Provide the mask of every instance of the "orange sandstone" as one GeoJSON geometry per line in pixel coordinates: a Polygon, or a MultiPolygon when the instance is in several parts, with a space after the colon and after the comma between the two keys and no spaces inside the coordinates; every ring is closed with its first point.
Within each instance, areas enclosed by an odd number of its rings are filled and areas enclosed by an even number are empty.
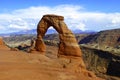
{"type": "Polygon", "coordinates": [[[42,53],[46,51],[46,48],[44,43],[42,39],[45,35],[46,31],[47,33],[48,28],[52,26],[59,34],[60,41],[59,45],[58,56],[61,55],[72,56],[81,57],[81,53],[82,54],[76,39],[74,35],[71,31],[71,29],[70,31],[64,21],[64,17],[63,16],[53,15],[44,15],[38,24],[37,29],[37,36],[36,45],[35,47],[37,51],[42,52],[42,53]]]}

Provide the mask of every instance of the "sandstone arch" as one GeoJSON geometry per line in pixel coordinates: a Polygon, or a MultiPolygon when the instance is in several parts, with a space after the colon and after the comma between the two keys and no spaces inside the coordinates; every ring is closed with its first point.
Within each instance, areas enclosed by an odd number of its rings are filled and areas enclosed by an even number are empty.
{"type": "Polygon", "coordinates": [[[82,57],[81,56],[81,51],[74,35],[68,28],[64,21],[64,17],[63,16],[53,15],[44,15],[38,24],[37,29],[37,36],[35,48],[36,50],[42,53],[46,51],[46,48],[44,43],[42,39],[44,36],[48,28],[51,26],[59,33],[60,42],[59,46],[58,55],[74,56],[82,57]]]}

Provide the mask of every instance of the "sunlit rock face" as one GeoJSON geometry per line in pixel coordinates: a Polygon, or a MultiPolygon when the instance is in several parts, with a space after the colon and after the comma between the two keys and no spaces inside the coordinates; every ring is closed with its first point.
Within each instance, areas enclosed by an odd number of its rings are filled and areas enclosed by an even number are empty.
{"type": "Polygon", "coordinates": [[[71,31],[71,29],[70,31],[64,21],[64,17],[63,16],[53,15],[44,15],[38,24],[37,29],[37,38],[35,48],[36,50],[42,53],[46,51],[46,47],[44,43],[42,38],[44,37],[46,32],[47,32],[48,28],[52,26],[59,34],[60,43],[59,44],[58,57],[59,55],[74,56],[81,57],[81,53],[82,54],[78,44],[74,35],[71,31]]]}
{"type": "Polygon", "coordinates": [[[0,45],[4,45],[3,39],[0,37],[0,45]]]}

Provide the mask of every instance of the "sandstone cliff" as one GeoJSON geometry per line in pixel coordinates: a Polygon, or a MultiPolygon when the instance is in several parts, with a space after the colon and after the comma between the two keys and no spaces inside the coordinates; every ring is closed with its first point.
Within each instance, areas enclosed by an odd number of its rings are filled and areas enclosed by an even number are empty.
{"type": "Polygon", "coordinates": [[[0,38],[0,48],[1,50],[5,50],[9,49],[4,42],[1,36],[0,38]]]}
{"type": "Polygon", "coordinates": [[[103,78],[106,78],[108,80],[114,80],[112,79],[117,80],[119,80],[120,78],[116,79],[115,77],[114,79],[115,76],[120,77],[120,73],[119,75],[120,71],[120,68],[119,70],[120,64],[120,55],[116,54],[115,54],[111,52],[100,50],[97,49],[84,46],[81,46],[81,47],[83,54],[83,58],[86,65],[87,69],[96,73],[98,77],[99,76],[103,78]],[[110,77],[110,76],[114,76],[114,77],[110,77]]]}
{"type": "Polygon", "coordinates": [[[0,37],[0,45],[5,45],[3,41],[2,37],[0,37]]]}

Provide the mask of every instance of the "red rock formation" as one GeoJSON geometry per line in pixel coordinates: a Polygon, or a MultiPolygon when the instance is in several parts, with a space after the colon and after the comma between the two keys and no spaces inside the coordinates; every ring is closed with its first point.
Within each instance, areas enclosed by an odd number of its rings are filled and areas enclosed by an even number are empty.
{"type": "MultiPolygon", "coordinates": [[[[64,17],[56,15],[44,15],[38,24],[37,29],[37,37],[35,47],[35,49],[41,53],[45,53],[46,49],[46,47],[44,43],[43,39],[42,39],[47,31],[47,29],[51,26],[59,33],[60,43],[59,42],[58,56],[63,56],[58,59],[62,60],[61,63],[62,61],[64,65],[63,66],[64,68],[65,66],[68,70],[73,71],[77,73],[81,73],[87,76],[96,78],[96,76],[92,73],[86,70],[86,68],[82,58],[82,53],[80,49],[76,39],[73,33],[69,30],[67,26],[64,22],[64,17]],[[70,58],[70,62],[69,62],[66,64],[64,63],[67,59],[68,61],[70,58]]],[[[96,80],[95,78],[94,80],[96,80]]]]}
{"type": "Polygon", "coordinates": [[[0,50],[8,50],[9,49],[5,44],[2,38],[0,36],[0,50]]]}
{"type": "Polygon", "coordinates": [[[42,52],[42,53],[46,51],[46,48],[44,43],[42,39],[44,36],[48,28],[51,26],[59,33],[60,43],[59,45],[58,56],[61,55],[72,56],[76,56],[80,57],[81,55],[81,51],[78,44],[77,43],[76,39],[73,33],[69,30],[67,26],[64,22],[64,17],[56,15],[44,15],[41,20],[38,24],[37,29],[37,36],[36,45],[35,47],[37,51],[42,52]]]}
{"type": "Polygon", "coordinates": [[[4,45],[3,39],[0,37],[0,45],[4,45]]]}

